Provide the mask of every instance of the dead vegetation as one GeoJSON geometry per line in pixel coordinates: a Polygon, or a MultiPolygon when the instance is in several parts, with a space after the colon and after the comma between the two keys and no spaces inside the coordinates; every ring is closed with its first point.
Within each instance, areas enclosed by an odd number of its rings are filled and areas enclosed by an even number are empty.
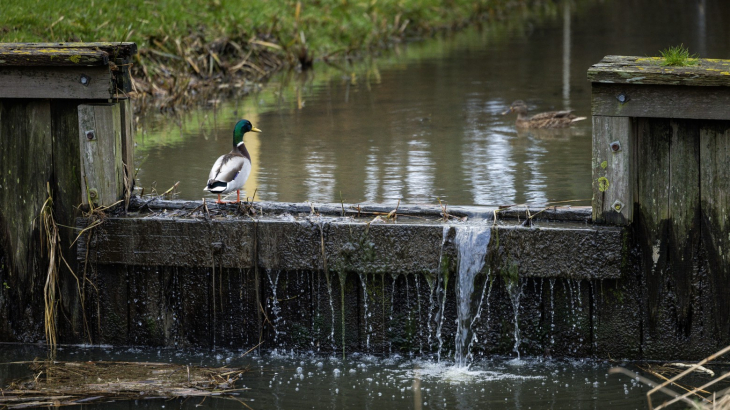
{"type": "Polygon", "coordinates": [[[236,397],[246,388],[241,387],[240,378],[247,372],[247,368],[230,368],[226,367],[214,368],[166,363],[134,362],[78,362],[39,361],[27,363],[33,372],[33,377],[12,382],[6,390],[0,390],[0,408],[12,409],[47,406],[63,406],[124,400],[147,399],[168,399],[202,397],[224,398],[238,401],[245,407],[250,407],[236,397]]]}
{"type": "Polygon", "coordinates": [[[642,371],[659,379],[659,383],[627,369],[620,367],[610,369],[609,373],[614,374],[621,373],[629,376],[653,388],[647,393],[648,409],[653,410],[660,410],[677,404],[681,404],[672,408],[688,408],[702,410],[730,410],[730,388],[727,380],[730,376],[730,371],[716,376],[715,371],[708,368],[709,364],[730,351],[729,346],[695,364],[676,363],[658,364],[646,364],[638,366],[642,371]],[[680,380],[691,375],[695,378],[694,383],[698,380],[705,383],[698,387],[691,386],[689,381],[680,380]],[[663,399],[662,403],[655,407],[654,403],[663,399]]]}
{"type": "Polygon", "coordinates": [[[261,81],[276,71],[294,63],[287,59],[288,54],[277,44],[275,39],[263,34],[250,39],[236,38],[219,38],[211,41],[198,34],[192,34],[187,37],[180,38],[164,37],[151,39],[151,47],[140,50],[132,67],[133,87],[137,107],[142,108],[153,106],[165,110],[173,110],[207,102],[214,103],[221,96],[228,96],[248,93],[261,81]]]}

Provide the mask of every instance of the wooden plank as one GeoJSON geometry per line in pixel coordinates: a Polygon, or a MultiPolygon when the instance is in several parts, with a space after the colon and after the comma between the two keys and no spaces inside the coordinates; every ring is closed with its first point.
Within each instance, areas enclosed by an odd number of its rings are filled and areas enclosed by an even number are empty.
{"type": "Polygon", "coordinates": [[[730,60],[706,59],[698,59],[698,65],[684,67],[662,66],[663,59],[658,57],[613,56],[606,56],[598,63],[590,67],[588,71],[588,79],[592,82],[627,84],[650,84],[704,86],[730,86],[730,60]]]}
{"type": "Polygon", "coordinates": [[[0,43],[0,50],[5,49],[75,49],[80,48],[93,49],[97,49],[105,52],[114,58],[128,58],[138,53],[136,43],[130,42],[64,42],[62,43],[0,43]]]}
{"type": "Polygon", "coordinates": [[[712,307],[710,313],[713,318],[717,341],[725,341],[730,339],[730,306],[730,230],[730,160],[730,122],[703,122],[700,131],[700,189],[702,221],[701,231],[703,248],[707,256],[712,307]]]}
{"type": "Polygon", "coordinates": [[[48,99],[98,99],[105,100],[112,97],[112,82],[109,68],[104,66],[94,67],[0,67],[0,98],[25,98],[48,99]]]}
{"type": "Polygon", "coordinates": [[[136,173],[134,162],[134,144],[135,126],[133,109],[131,100],[127,99],[119,101],[120,106],[122,138],[121,144],[122,152],[122,159],[124,171],[124,175],[127,181],[124,186],[125,209],[129,208],[129,203],[135,182],[134,177],[136,173]]]}
{"type": "Polygon", "coordinates": [[[699,231],[699,221],[692,221],[699,215],[700,201],[700,173],[699,169],[700,155],[700,134],[698,121],[680,120],[671,120],[670,124],[672,128],[672,135],[670,153],[670,185],[669,198],[670,216],[674,223],[674,230],[677,242],[687,243],[689,236],[695,231],[699,231]]]}
{"type": "Polygon", "coordinates": [[[45,281],[47,266],[47,250],[42,250],[38,242],[41,232],[39,213],[48,196],[47,183],[52,177],[52,157],[51,113],[48,101],[18,100],[0,100],[0,266],[0,280],[7,285],[0,299],[0,340],[7,342],[25,342],[41,340],[43,336],[43,285],[45,281]]]}
{"type": "Polygon", "coordinates": [[[700,147],[699,122],[688,120],[673,120],[669,122],[672,129],[670,151],[670,170],[669,213],[672,226],[669,241],[670,256],[668,260],[669,272],[674,282],[671,289],[676,299],[676,310],[680,326],[689,329],[693,315],[698,316],[698,312],[693,312],[693,299],[695,278],[692,276],[699,270],[700,224],[700,147]]]}
{"type": "MultiPolygon", "coordinates": [[[[51,181],[51,187],[54,193],[53,209],[56,223],[62,226],[74,226],[76,217],[81,216],[78,206],[81,202],[81,186],[79,180],[80,163],[78,133],[78,114],[77,107],[79,103],[66,100],[50,100],[51,109],[53,144],[53,177],[51,181]]],[[[72,274],[62,274],[59,279],[61,292],[60,297],[61,308],[69,320],[58,320],[59,335],[85,334],[84,323],[81,310],[81,296],[78,291],[78,285],[72,274]]],[[[71,229],[59,229],[61,250],[65,259],[73,270],[78,273],[79,271],[76,261],[76,247],[70,247],[71,243],[75,240],[77,232],[71,229]]],[[[85,306],[90,307],[90,303],[87,298],[85,306]]]]}
{"type": "Polygon", "coordinates": [[[34,270],[25,264],[33,259],[28,257],[28,253],[34,246],[32,235],[33,230],[37,228],[37,217],[47,197],[47,186],[52,170],[52,144],[50,107],[48,101],[16,101],[3,101],[0,107],[0,190],[0,219],[6,226],[0,227],[0,235],[7,235],[6,240],[9,262],[21,275],[32,275],[34,270]]]}
{"type": "Polygon", "coordinates": [[[699,87],[659,85],[612,84],[592,83],[592,115],[629,117],[726,120],[730,119],[730,112],[727,108],[730,104],[730,87],[699,87]],[[619,101],[620,97],[624,99],[623,103],[619,101]]]}
{"type": "Polygon", "coordinates": [[[627,117],[617,117],[593,116],[593,156],[592,160],[593,222],[623,225],[629,224],[633,218],[633,174],[634,170],[632,165],[633,147],[633,129],[631,119],[627,117]]]}
{"type": "Polygon", "coordinates": [[[123,172],[121,138],[121,123],[120,104],[97,104],[79,105],[78,110],[80,154],[81,158],[81,186],[83,203],[88,204],[89,200],[99,205],[110,205],[123,197],[123,172]]]}
{"type": "MultiPolygon", "coordinates": [[[[657,225],[660,221],[669,219],[670,161],[671,128],[668,120],[654,119],[638,119],[637,124],[637,148],[636,156],[637,178],[637,188],[638,196],[635,201],[639,203],[639,208],[644,214],[645,219],[653,225],[657,225]]],[[[657,232],[651,235],[656,236],[657,232]]]]}
{"type": "MultiPolygon", "coordinates": [[[[312,205],[317,214],[332,216],[341,216],[344,208],[345,215],[354,218],[370,218],[375,215],[387,214],[395,209],[396,204],[370,204],[326,203],[315,204],[307,203],[292,203],[256,201],[256,210],[260,209],[265,215],[300,214],[308,214],[312,212],[312,205]]],[[[585,206],[549,207],[535,214],[535,207],[516,206],[498,211],[499,220],[516,219],[523,221],[528,213],[532,214],[534,220],[588,222],[591,217],[591,207],[585,206]]],[[[191,211],[202,205],[202,201],[166,200],[162,198],[156,198],[151,201],[145,198],[133,197],[130,201],[130,208],[135,211],[152,210],[187,210],[191,211]]],[[[442,214],[443,210],[439,205],[426,205],[400,204],[398,211],[399,222],[411,216],[421,219],[439,221],[443,218],[442,214]]],[[[469,221],[480,220],[491,220],[494,216],[495,207],[479,206],[450,206],[446,209],[451,216],[466,217],[469,221]]],[[[236,205],[208,203],[209,210],[232,210],[236,205]]]]}
{"type": "Polygon", "coordinates": [[[645,293],[646,307],[643,322],[643,334],[644,354],[651,358],[658,352],[669,352],[673,354],[681,354],[676,347],[682,344],[674,337],[678,334],[689,334],[685,326],[687,321],[681,321],[683,304],[677,302],[688,290],[677,288],[686,285],[683,281],[677,281],[677,277],[688,273],[674,271],[675,256],[679,260],[678,245],[674,231],[675,225],[672,219],[672,211],[678,207],[672,203],[680,193],[679,189],[673,187],[676,177],[681,184],[683,179],[677,175],[681,166],[672,164],[672,159],[679,161],[681,157],[676,154],[672,156],[673,147],[672,142],[679,142],[678,125],[669,119],[639,119],[637,123],[638,131],[637,157],[638,203],[635,234],[637,243],[640,249],[641,273],[644,279],[643,288],[645,293]]]}
{"type": "Polygon", "coordinates": [[[109,63],[109,54],[100,50],[81,48],[18,48],[0,47],[0,66],[68,66],[76,67],[87,66],[107,66],[109,63]]]}

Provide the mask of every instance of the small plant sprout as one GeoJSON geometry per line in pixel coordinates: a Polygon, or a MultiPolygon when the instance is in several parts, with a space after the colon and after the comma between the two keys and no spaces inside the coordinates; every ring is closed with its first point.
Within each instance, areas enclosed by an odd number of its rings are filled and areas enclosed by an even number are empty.
{"type": "Polygon", "coordinates": [[[676,66],[680,67],[698,65],[698,54],[690,55],[689,50],[681,44],[679,46],[673,47],[668,47],[667,49],[660,51],[661,57],[665,60],[660,64],[663,66],[676,66]]]}

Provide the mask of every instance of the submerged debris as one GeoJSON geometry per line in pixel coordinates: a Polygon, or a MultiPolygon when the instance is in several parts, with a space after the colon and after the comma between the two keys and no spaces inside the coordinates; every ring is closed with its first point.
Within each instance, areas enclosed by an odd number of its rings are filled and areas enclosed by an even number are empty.
{"type": "Polygon", "coordinates": [[[12,382],[6,389],[0,389],[0,407],[9,409],[42,406],[61,406],[122,400],[147,399],[163,398],[168,399],[211,396],[237,400],[247,407],[241,400],[235,398],[240,392],[248,389],[238,386],[241,376],[247,372],[247,368],[230,368],[226,367],[214,368],[166,363],[136,362],[75,362],[43,361],[28,363],[34,374],[31,378],[12,382]]]}

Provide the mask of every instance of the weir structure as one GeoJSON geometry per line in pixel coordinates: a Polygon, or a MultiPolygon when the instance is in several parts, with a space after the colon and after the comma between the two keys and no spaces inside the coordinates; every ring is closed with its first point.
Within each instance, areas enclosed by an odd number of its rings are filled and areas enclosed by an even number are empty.
{"type": "MultiPolygon", "coordinates": [[[[49,302],[57,304],[53,323],[59,342],[180,347],[270,348],[382,354],[434,354],[463,364],[474,354],[499,354],[642,359],[699,358],[729,344],[727,241],[726,214],[728,168],[725,164],[729,123],[724,109],[730,102],[730,61],[700,60],[698,67],[663,68],[656,60],[609,56],[588,71],[593,85],[593,166],[594,198],[592,207],[506,208],[387,205],[257,203],[236,206],[127,196],[131,157],[132,135],[128,101],[116,92],[90,106],[78,100],[60,102],[33,94],[27,99],[0,89],[0,154],[24,141],[54,141],[44,153],[65,149],[70,155],[52,155],[50,169],[73,169],[73,178],[60,179],[61,171],[30,174],[19,155],[3,157],[0,220],[0,282],[0,310],[6,319],[0,326],[1,342],[36,342],[44,339],[45,307],[49,302]],[[59,265],[56,295],[48,299],[49,251],[39,246],[42,229],[34,219],[46,201],[48,181],[58,222],[78,227],[60,236],[63,252],[75,274],[59,265]],[[85,144],[108,133],[111,141],[103,161],[89,160],[85,144]],[[103,118],[120,118],[118,133],[84,125],[90,111],[103,118]],[[37,130],[36,113],[63,109],[70,116],[37,130]],[[73,221],[76,204],[86,204],[87,213],[73,221]],[[11,190],[5,176],[22,171],[11,190]],[[113,194],[99,183],[112,180],[113,194]],[[121,201],[102,214],[97,209],[121,201]],[[30,198],[33,206],[19,206],[30,198]],[[82,232],[72,249],[67,247],[82,232]]],[[[62,44],[56,50],[97,51],[123,58],[114,67],[124,66],[135,48],[125,44],[126,55],[111,47],[62,44]]],[[[21,72],[2,56],[24,49],[17,45],[1,45],[0,76],[21,72]]],[[[102,64],[111,75],[110,85],[119,84],[118,71],[102,64]]],[[[99,54],[88,64],[112,61],[99,54]]]]}
{"type": "Polygon", "coordinates": [[[132,88],[129,66],[137,52],[135,43],[0,43],[0,283],[0,341],[39,341],[44,333],[44,293],[49,296],[56,289],[64,296],[49,305],[58,306],[67,316],[57,313],[60,330],[73,328],[82,315],[79,306],[85,292],[65,266],[63,259],[75,267],[76,251],[69,247],[78,233],[61,226],[75,226],[75,221],[90,204],[110,204],[129,197],[131,190],[129,184],[133,179],[133,110],[128,94],[132,88]],[[51,265],[60,269],[56,286],[47,285],[51,265]],[[56,219],[52,222],[40,216],[45,208],[56,219]]]}

